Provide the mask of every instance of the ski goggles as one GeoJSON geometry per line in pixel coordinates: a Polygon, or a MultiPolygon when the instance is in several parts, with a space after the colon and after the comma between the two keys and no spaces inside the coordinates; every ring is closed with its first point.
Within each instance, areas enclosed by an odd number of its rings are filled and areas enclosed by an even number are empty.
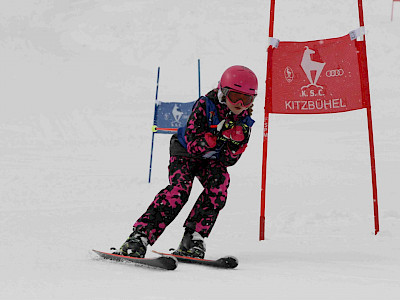
{"type": "Polygon", "coordinates": [[[228,100],[229,101],[233,104],[236,104],[241,103],[241,105],[245,108],[247,108],[251,106],[251,105],[254,101],[255,96],[251,95],[244,94],[242,93],[227,89],[225,89],[224,94],[228,100]]]}

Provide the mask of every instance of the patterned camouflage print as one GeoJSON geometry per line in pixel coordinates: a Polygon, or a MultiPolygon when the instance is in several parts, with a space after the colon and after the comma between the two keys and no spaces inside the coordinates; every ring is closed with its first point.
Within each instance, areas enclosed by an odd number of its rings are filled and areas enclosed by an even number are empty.
{"type": "MultiPolygon", "coordinates": [[[[185,138],[187,143],[187,152],[193,156],[201,157],[210,151],[215,150],[215,145],[210,145],[206,138],[208,133],[215,131],[209,128],[206,112],[206,100],[202,96],[195,104],[190,117],[189,117],[185,134],[185,138]]],[[[219,158],[222,163],[227,166],[232,166],[237,162],[247,146],[250,134],[249,134],[246,139],[241,142],[237,147],[228,142],[222,147],[219,158]]],[[[206,97],[215,104],[218,112],[218,117],[220,121],[225,120],[240,124],[240,120],[248,116],[249,114],[247,110],[243,111],[240,115],[234,115],[225,104],[219,102],[217,98],[217,90],[213,90],[206,95],[206,97]]]]}
{"type": "MultiPolygon", "coordinates": [[[[196,103],[188,120],[185,135],[185,140],[188,148],[183,147],[176,135],[171,138],[169,174],[169,185],[158,193],[144,214],[133,224],[136,229],[148,238],[149,244],[153,245],[169,224],[174,220],[188,200],[195,176],[197,177],[204,188],[185,222],[184,227],[192,229],[199,233],[204,237],[208,237],[215,223],[221,209],[225,206],[230,178],[226,167],[234,165],[246,148],[251,131],[240,144],[233,145],[230,141],[217,145],[217,139],[215,129],[210,128],[206,111],[206,99],[202,96],[196,103]],[[207,153],[215,151],[218,146],[219,154],[217,159],[205,158],[207,153]]],[[[205,96],[216,105],[219,120],[233,121],[237,124],[250,115],[248,111],[244,111],[239,115],[232,114],[227,106],[217,100],[217,90],[213,90],[205,96]]]]}
{"type": "Polygon", "coordinates": [[[225,205],[230,178],[226,167],[220,162],[216,160],[206,160],[199,158],[194,158],[178,156],[172,156],[170,159],[169,172],[169,180],[170,184],[164,189],[159,192],[144,214],[138,219],[134,225],[138,230],[147,235],[150,244],[153,245],[158,238],[169,224],[174,220],[188,200],[192,186],[195,177],[197,177],[203,186],[204,190],[197,200],[184,225],[186,227],[191,228],[198,232],[204,237],[208,237],[214,225],[220,211],[225,205]]]}

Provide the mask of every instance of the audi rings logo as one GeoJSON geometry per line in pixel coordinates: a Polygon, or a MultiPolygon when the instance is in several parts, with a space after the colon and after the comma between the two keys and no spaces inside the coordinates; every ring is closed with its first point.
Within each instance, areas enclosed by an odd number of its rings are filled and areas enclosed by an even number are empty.
{"type": "Polygon", "coordinates": [[[344,75],[344,70],[342,69],[333,69],[335,70],[330,70],[326,71],[326,76],[329,77],[340,77],[344,75]]]}

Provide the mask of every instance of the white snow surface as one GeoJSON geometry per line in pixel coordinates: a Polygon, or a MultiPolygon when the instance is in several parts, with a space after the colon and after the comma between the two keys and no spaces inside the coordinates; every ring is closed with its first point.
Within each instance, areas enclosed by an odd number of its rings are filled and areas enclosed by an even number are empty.
{"type": "MultiPolygon", "coordinates": [[[[16,0],[0,2],[0,252],[0,299],[340,299],[400,299],[400,202],[399,181],[400,157],[400,83],[400,6],[395,3],[394,20],[390,21],[392,0],[364,0],[364,7],[375,144],[381,231],[374,236],[371,176],[366,111],[362,110],[333,115],[272,115],[270,122],[267,180],[266,241],[258,241],[267,38],[269,17],[269,1],[203,0],[145,0],[48,0],[30,1],[16,0]],[[194,101],[197,97],[197,59],[201,60],[202,95],[215,87],[223,71],[233,64],[245,65],[256,71],[260,84],[254,115],[256,122],[248,148],[238,164],[230,168],[231,180],[228,201],[207,241],[207,257],[215,258],[229,254],[236,256],[240,262],[236,270],[221,270],[182,264],[174,271],[163,271],[99,259],[90,249],[107,250],[112,246],[119,247],[129,234],[133,223],[144,211],[158,192],[168,184],[167,176],[169,135],[156,135],[152,183],[147,184],[157,69],[161,67],[159,99],[163,101],[194,101]]],[[[358,27],[357,0],[283,0],[276,3],[275,37],[281,40],[310,40],[342,36],[358,27]]],[[[155,256],[150,250],[166,251],[180,242],[183,222],[202,189],[196,180],[188,205],[148,252],[148,257],[155,256]]]]}

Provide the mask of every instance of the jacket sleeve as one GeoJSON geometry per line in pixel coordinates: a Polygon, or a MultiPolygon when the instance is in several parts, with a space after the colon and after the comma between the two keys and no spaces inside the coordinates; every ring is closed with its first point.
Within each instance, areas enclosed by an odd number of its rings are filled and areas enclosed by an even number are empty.
{"type": "MultiPolygon", "coordinates": [[[[196,103],[188,120],[185,134],[185,138],[187,145],[187,152],[194,156],[203,157],[203,155],[211,151],[215,150],[221,146],[217,141],[217,137],[211,133],[208,124],[206,109],[206,99],[200,98],[196,103]]],[[[219,159],[224,166],[232,166],[237,162],[246,148],[249,139],[250,133],[249,133],[248,137],[239,144],[241,145],[235,145],[229,142],[225,143],[220,150],[219,159]]]]}
{"type": "Polygon", "coordinates": [[[207,116],[206,115],[206,99],[200,98],[196,103],[189,118],[188,117],[187,127],[185,133],[185,137],[187,144],[187,152],[195,156],[201,156],[208,152],[213,150],[216,145],[216,138],[209,132],[207,116]]]}

